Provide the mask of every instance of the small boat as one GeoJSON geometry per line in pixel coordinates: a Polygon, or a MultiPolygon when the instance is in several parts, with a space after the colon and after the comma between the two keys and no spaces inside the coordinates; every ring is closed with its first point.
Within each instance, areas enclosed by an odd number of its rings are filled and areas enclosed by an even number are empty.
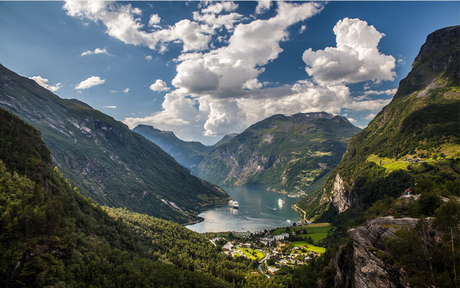
{"type": "Polygon", "coordinates": [[[283,205],[285,204],[285,201],[280,198],[279,197],[278,204],[283,205]]]}
{"type": "Polygon", "coordinates": [[[239,204],[238,202],[234,200],[230,200],[228,203],[228,205],[232,208],[238,209],[239,208],[239,204]]]}

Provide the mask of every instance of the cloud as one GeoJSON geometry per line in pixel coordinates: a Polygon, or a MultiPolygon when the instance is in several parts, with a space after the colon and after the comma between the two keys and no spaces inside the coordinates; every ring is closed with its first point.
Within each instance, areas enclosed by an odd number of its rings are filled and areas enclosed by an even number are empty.
{"type": "Polygon", "coordinates": [[[123,90],[124,93],[128,93],[130,89],[128,88],[127,88],[123,90]]]}
{"type": "Polygon", "coordinates": [[[176,66],[177,75],[171,83],[176,87],[195,95],[203,96],[210,95],[214,98],[244,97],[249,94],[246,88],[252,83],[256,83],[257,76],[265,70],[262,66],[276,59],[282,50],[279,43],[288,39],[287,27],[307,19],[318,13],[322,10],[322,6],[316,3],[292,4],[278,1],[277,15],[267,20],[256,20],[246,24],[239,24],[235,27],[234,32],[228,41],[228,45],[203,54],[193,53],[190,57],[186,55],[179,57],[177,61],[184,60],[176,66]]]}
{"type": "Polygon", "coordinates": [[[374,119],[377,114],[375,113],[369,113],[368,115],[364,117],[364,119],[369,120],[370,120],[374,119]]]}
{"type": "Polygon", "coordinates": [[[110,93],[117,93],[119,91],[114,90],[111,90],[110,93]]]}
{"type": "Polygon", "coordinates": [[[238,8],[238,4],[236,4],[232,2],[218,2],[220,3],[212,4],[201,10],[201,13],[209,13],[218,14],[222,12],[223,11],[231,12],[236,10],[238,8]]]}
{"type": "Polygon", "coordinates": [[[203,22],[207,24],[214,29],[218,29],[222,27],[223,25],[227,30],[231,31],[234,27],[234,24],[240,21],[243,17],[243,15],[237,13],[233,13],[229,14],[216,16],[215,14],[206,14],[202,15],[197,12],[193,12],[193,19],[198,22],[203,22]]]}
{"type": "Polygon", "coordinates": [[[356,123],[358,121],[354,119],[349,117],[350,118],[346,118],[352,123],[356,123]]]}
{"type": "Polygon", "coordinates": [[[157,79],[155,83],[151,85],[150,86],[149,88],[154,91],[166,91],[170,90],[170,89],[165,82],[160,79],[157,79]]]}
{"type": "Polygon", "coordinates": [[[150,61],[154,58],[150,55],[146,55],[148,56],[145,56],[145,59],[149,61],[150,61]]]}
{"type": "MultiPolygon", "coordinates": [[[[321,12],[324,4],[273,2],[277,14],[267,19],[224,18],[229,22],[220,17],[236,14],[230,4],[228,9],[216,4],[200,4],[204,9],[193,13],[194,21],[183,20],[161,31],[158,43],[165,44],[169,36],[160,37],[161,33],[169,33],[181,25],[185,27],[198,27],[206,36],[218,38],[213,32],[216,27],[226,27],[228,35],[218,48],[213,47],[209,50],[199,51],[199,44],[195,50],[184,43],[182,53],[173,60],[176,64],[176,74],[172,81],[172,89],[159,79],[149,87],[154,91],[170,91],[163,97],[162,110],[146,117],[136,117],[126,118],[123,122],[132,128],[139,124],[149,124],[164,130],[173,130],[181,139],[196,139],[199,134],[208,137],[242,131],[250,125],[274,114],[288,114],[324,111],[330,113],[338,114],[344,109],[350,109],[351,122],[357,119],[352,111],[366,111],[371,114],[377,112],[391,101],[377,96],[395,94],[393,89],[379,91],[375,90],[364,91],[360,97],[353,97],[348,84],[367,81],[368,87],[394,78],[395,57],[381,54],[377,46],[383,34],[362,20],[345,18],[337,23],[334,28],[338,47],[328,47],[319,51],[306,50],[301,60],[307,64],[305,79],[289,85],[281,85],[277,83],[261,83],[259,77],[269,62],[275,61],[283,50],[279,44],[289,39],[289,28],[296,23],[300,26],[300,33],[307,28],[304,21],[321,12]]],[[[258,3],[266,8],[271,5],[258,3]]]]}
{"type": "Polygon", "coordinates": [[[82,53],[81,56],[84,56],[96,54],[104,54],[110,56],[114,56],[112,55],[107,52],[106,48],[103,49],[97,48],[93,51],[87,51],[82,53]]]}
{"type": "Polygon", "coordinates": [[[154,26],[160,23],[161,19],[158,14],[153,14],[153,16],[152,14],[148,23],[149,26],[154,26]]]}
{"type": "Polygon", "coordinates": [[[114,106],[103,106],[103,108],[117,109],[116,108],[118,107],[114,106]]]}
{"type": "Polygon", "coordinates": [[[384,80],[394,80],[396,74],[393,70],[395,67],[395,57],[386,55],[379,52],[378,45],[384,34],[377,31],[373,25],[369,26],[367,22],[359,19],[353,19],[345,18],[337,23],[333,29],[336,36],[337,47],[328,47],[323,50],[314,51],[310,48],[303,53],[303,60],[307,65],[306,70],[308,74],[312,76],[316,82],[321,84],[338,83],[356,83],[364,81],[371,80],[378,83],[384,80]]]}
{"type": "Polygon", "coordinates": [[[91,76],[91,77],[83,81],[76,86],[75,89],[80,90],[87,89],[94,86],[102,84],[105,82],[105,79],[100,79],[99,77],[95,76],[91,76]]]}
{"type": "Polygon", "coordinates": [[[258,14],[262,14],[266,12],[270,9],[272,3],[271,1],[261,0],[262,1],[258,1],[258,5],[256,7],[255,13],[258,14]]]}
{"type": "MultiPolygon", "coordinates": [[[[92,20],[97,23],[102,23],[106,28],[106,33],[111,36],[127,44],[146,46],[154,50],[158,49],[161,53],[167,50],[166,43],[180,41],[183,45],[183,51],[198,50],[207,49],[212,35],[215,32],[207,25],[200,25],[187,19],[182,20],[166,28],[153,31],[144,31],[144,26],[141,22],[142,12],[139,8],[133,8],[131,4],[124,5],[119,3],[99,1],[66,1],[63,8],[69,16],[92,20]]],[[[160,18],[152,15],[149,22],[153,25],[160,18]]]]}
{"type": "Polygon", "coordinates": [[[373,95],[392,95],[392,96],[397,92],[397,88],[393,88],[395,89],[380,90],[382,91],[369,90],[364,92],[364,96],[373,95]]]}
{"type": "Polygon", "coordinates": [[[35,81],[38,84],[44,88],[52,92],[54,92],[58,90],[61,86],[61,83],[57,83],[57,84],[53,86],[46,83],[48,83],[48,79],[43,78],[40,76],[33,76],[28,78],[31,79],[35,81]]]}

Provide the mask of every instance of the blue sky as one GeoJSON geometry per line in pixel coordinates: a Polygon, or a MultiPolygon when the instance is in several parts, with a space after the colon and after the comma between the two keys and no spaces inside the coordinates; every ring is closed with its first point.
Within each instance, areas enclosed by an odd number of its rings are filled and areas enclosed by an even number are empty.
{"type": "Polygon", "coordinates": [[[196,140],[212,145],[225,134],[242,131],[250,125],[274,114],[292,114],[300,112],[326,111],[347,117],[357,126],[364,127],[392,99],[399,82],[410,71],[411,65],[427,35],[437,29],[460,24],[460,2],[384,2],[368,1],[348,2],[344,1],[320,2],[202,2],[194,1],[88,2],[84,1],[18,2],[0,1],[0,63],[19,74],[33,79],[62,98],[76,98],[109,115],[133,128],[139,124],[149,124],[163,130],[172,130],[183,140],[196,140]]]}

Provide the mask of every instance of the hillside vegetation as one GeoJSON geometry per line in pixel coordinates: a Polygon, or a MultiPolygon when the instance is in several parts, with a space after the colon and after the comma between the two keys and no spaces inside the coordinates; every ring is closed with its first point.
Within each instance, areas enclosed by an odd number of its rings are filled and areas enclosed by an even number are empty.
{"type": "Polygon", "coordinates": [[[183,223],[197,221],[198,207],[226,201],[228,197],[225,192],[216,186],[190,175],[190,171],[177,163],[174,159],[160,148],[137,133],[133,132],[125,125],[79,101],[62,99],[40,86],[32,80],[21,77],[0,65],[0,107],[17,115],[41,131],[41,136],[50,150],[53,162],[70,182],[79,187],[82,194],[93,199],[101,204],[116,207],[127,207],[134,211],[183,223]]]}
{"type": "Polygon", "coordinates": [[[0,109],[0,251],[0,286],[5,287],[217,287],[264,287],[268,285],[264,276],[251,274],[255,267],[253,262],[242,259],[235,261],[222,254],[203,236],[175,223],[132,212],[127,209],[103,207],[83,195],[64,178],[57,167],[52,168],[50,153],[40,138],[40,132],[5,110],[0,109]]]}

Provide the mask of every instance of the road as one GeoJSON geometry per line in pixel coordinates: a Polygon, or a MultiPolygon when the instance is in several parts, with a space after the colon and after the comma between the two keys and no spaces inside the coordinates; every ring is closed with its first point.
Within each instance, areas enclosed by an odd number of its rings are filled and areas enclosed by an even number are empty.
{"type": "Polygon", "coordinates": [[[262,268],[262,263],[266,261],[266,260],[269,256],[270,255],[266,252],[262,250],[258,249],[257,250],[265,254],[265,257],[259,261],[258,270],[259,268],[260,272],[268,278],[269,278],[271,277],[267,274],[265,274],[262,268]]]}

